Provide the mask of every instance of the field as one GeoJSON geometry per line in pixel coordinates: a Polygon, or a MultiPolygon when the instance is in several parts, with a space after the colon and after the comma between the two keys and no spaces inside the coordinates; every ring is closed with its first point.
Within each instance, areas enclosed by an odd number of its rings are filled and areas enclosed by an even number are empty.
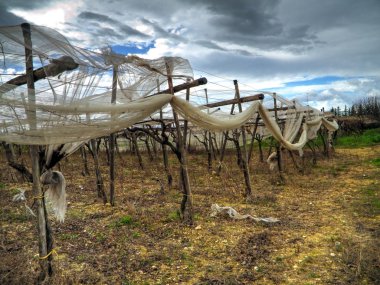
{"type": "MultiPolygon", "coordinates": [[[[220,176],[207,172],[207,157],[203,152],[189,154],[190,179],[195,213],[195,225],[191,227],[181,223],[178,212],[181,195],[178,189],[178,168],[174,155],[170,157],[171,169],[174,176],[174,186],[169,190],[166,186],[163,192],[157,179],[165,181],[160,155],[152,163],[144,154],[145,170],[139,169],[136,157],[126,153],[117,158],[116,207],[105,205],[97,198],[95,177],[90,159],[90,176],[81,176],[83,167],[80,155],[74,154],[60,164],[67,181],[68,210],[65,222],[59,223],[50,217],[55,243],[54,263],[55,275],[50,284],[304,284],[380,284],[380,141],[358,143],[360,136],[347,143],[337,147],[332,158],[328,159],[319,154],[317,164],[313,165],[310,153],[306,151],[303,174],[296,170],[289,155],[284,155],[285,163],[284,182],[280,182],[277,171],[270,172],[267,164],[258,162],[257,151],[250,164],[254,195],[248,202],[244,197],[243,174],[237,165],[234,151],[229,152],[223,164],[223,170],[220,176]],[[226,216],[210,217],[212,203],[232,207],[242,214],[250,214],[254,216],[279,218],[280,222],[273,224],[259,223],[248,220],[233,220],[226,216]]],[[[0,284],[33,284],[38,273],[38,257],[37,232],[34,218],[27,213],[23,203],[12,202],[12,197],[21,189],[26,189],[29,202],[32,197],[30,193],[31,184],[13,182],[14,172],[7,165],[2,154],[0,168],[0,284]]],[[[103,178],[107,181],[108,171],[105,154],[101,153],[103,178]]]]}

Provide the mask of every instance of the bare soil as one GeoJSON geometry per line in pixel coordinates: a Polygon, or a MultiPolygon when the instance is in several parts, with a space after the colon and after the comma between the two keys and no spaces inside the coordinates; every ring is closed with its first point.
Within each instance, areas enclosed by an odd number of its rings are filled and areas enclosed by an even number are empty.
{"type": "MultiPolygon", "coordinates": [[[[91,176],[82,176],[83,165],[79,154],[75,154],[61,163],[61,169],[67,180],[68,208],[65,223],[58,223],[51,214],[50,220],[55,240],[54,269],[56,274],[48,281],[52,284],[380,284],[380,167],[372,161],[380,159],[380,146],[370,148],[350,149],[337,149],[333,158],[318,157],[317,165],[313,165],[311,156],[307,152],[302,174],[294,167],[290,158],[285,154],[285,182],[281,184],[277,171],[271,172],[265,163],[260,163],[255,156],[251,162],[251,176],[254,195],[248,202],[244,197],[244,179],[233,152],[227,154],[220,177],[207,171],[207,158],[205,154],[189,154],[190,176],[195,214],[195,225],[191,227],[182,223],[177,213],[182,196],[178,188],[178,174],[175,157],[171,155],[171,166],[174,177],[174,186],[162,193],[157,179],[166,183],[160,155],[152,162],[144,155],[145,170],[138,169],[137,159],[129,153],[117,158],[116,206],[103,205],[101,199],[97,198],[93,166],[89,158],[91,176]],[[224,216],[210,217],[212,203],[232,207],[242,214],[249,214],[259,217],[274,217],[280,219],[280,223],[272,224],[258,223],[251,220],[234,220],[224,216]]],[[[38,274],[38,253],[36,219],[28,214],[23,203],[12,202],[12,197],[21,189],[26,189],[29,205],[32,199],[30,183],[14,182],[18,174],[8,167],[2,155],[0,167],[0,284],[34,284],[38,274]]],[[[102,172],[107,186],[108,169],[105,154],[101,154],[102,172]]]]}

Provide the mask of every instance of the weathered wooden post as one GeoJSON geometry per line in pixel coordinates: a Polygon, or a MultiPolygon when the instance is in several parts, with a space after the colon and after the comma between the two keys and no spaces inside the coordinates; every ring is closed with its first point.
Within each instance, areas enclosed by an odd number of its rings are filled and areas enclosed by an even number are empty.
{"type": "Polygon", "coordinates": [[[95,139],[91,139],[89,143],[88,147],[93,157],[94,161],[94,165],[96,177],[97,192],[97,196],[102,199],[104,204],[108,203],[107,202],[107,197],[104,188],[104,184],[103,179],[101,173],[99,160],[97,148],[95,139]]]}
{"type": "MultiPolygon", "coordinates": [[[[282,158],[281,145],[278,141],[276,144],[276,146],[277,160],[279,172],[281,180],[283,180],[282,171],[283,171],[282,164],[282,158]]],[[[275,93],[273,93],[274,107],[275,116],[275,120],[276,122],[279,126],[280,128],[278,117],[277,100],[277,94],[275,93]]]]}
{"type": "MultiPolygon", "coordinates": [[[[113,207],[115,204],[115,187],[114,183],[115,179],[115,140],[116,138],[114,133],[111,133],[109,137],[109,150],[110,176],[110,180],[109,184],[110,188],[110,203],[113,207]]],[[[118,71],[118,67],[117,65],[113,65],[113,73],[112,90],[112,94],[111,103],[114,104],[116,103],[117,81],[118,71]]],[[[111,113],[111,120],[112,122],[112,117],[113,115],[111,113]]]]}
{"type": "MultiPolygon", "coordinates": [[[[184,120],[184,128],[183,139],[184,147],[186,150],[187,142],[188,125],[188,121],[186,120],[184,120]]],[[[190,95],[190,88],[187,88],[186,91],[186,101],[189,101],[190,95]]],[[[187,81],[188,84],[190,82],[190,78],[188,78],[187,81]]],[[[190,144],[190,139],[189,142],[190,144]]]]}
{"type": "MultiPolygon", "coordinates": [[[[162,153],[163,157],[164,168],[167,178],[168,187],[171,188],[173,180],[172,175],[170,171],[168,156],[167,146],[165,144],[161,144],[162,149],[162,153]]],[[[161,107],[160,112],[160,119],[162,130],[163,133],[164,131],[164,124],[165,124],[163,116],[163,111],[161,107]]],[[[160,88],[159,81],[157,78],[157,90],[159,94],[160,92],[160,88]]]]}
{"type": "MultiPolygon", "coordinates": [[[[243,169],[246,187],[246,192],[245,194],[248,199],[250,197],[252,193],[251,182],[250,178],[249,169],[247,161],[248,161],[247,155],[246,142],[246,135],[244,125],[241,128],[243,143],[243,152],[242,157],[243,169]]],[[[238,106],[240,114],[242,112],[242,108],[240,98],[240,93],[237,80],[234,80],[235,91],[236,93],[236,97],[238,100],[238,106]]]]}
{"type": "Polygon", "coordinates": [[[84,146],[81,146],[80,151],[81,151],[81,155],[84,167],[84,169],[82,171],[82,175],[85,176],[89,175],[89,172],[88,163],[86,150],[84,146]]]}
{"type": "MultiPolygon", "coordinates": [[[[221,175],[220,174],[222,167],[222,163],[224,159],[225,151],[225,149],[227,145],[227,143],[229,131],[226,131],[222,134],[224,134],[222,141],[222,145],[219,160],[219,164],[216,173],[217,175],[221,175]]],[[[230,114],[233,114],[235,106],[235,103],[232,103],[230,114]]],[[[235,100],[236,98],[236,93],[234,98],[235,100]]]]}
{"type": "MultiPolygon", "coordinates": [[[[49,276],[53,274],[51,263],[52,259],[51,250],[48,246],[47,220],[46,219],[47,215],[45,211],[44,196],[40,182],[39,150],[38,145],[30,145],[30,155],[32,163],[33,188],[33,194],[37,207],[37,214],[39,242],[39,260],[41,271],[39,275],[38,282],[41,283],[49,276]]],[[[33,55],[32,48],[31,29],[29,23],[23,23],[21,26],[23,34],[25,46],[26,79],[28,90],[28,105],[27,116],[30,129],[37,129],[37,120],[35,102],[35,91],[33,73],[33,55]]],[[[53,245],[50,242],[50,247],[53,245]]]]}
{"type": "Polygon", "coordinates": [[[138,144],[137,139],[137,134],[135,132],[131,132],[131,137],[135,152],[135,153],[137,156],[140,168],[142,169],[140,170],[144,170],[144,165],[143,161],[138,144]]]}
{"type": "Polygon", "coordinates": [[[250,162],[253,150],[254,142],[256,136],[258,125],[260,118],[259,114],[258,113],[256,119],[254,129],[252,134],[250,147],[248,155],[248,163],[250,162]]]}
{"type": "MultiPolygon", "coordinates": [[[[237,104],[240,100],[241,104],[243,102],[249,102],[258,100],[262,100],[265,96],[262,94],[253,95],[237,99],[236,94],[235,95],[234,99],[226,100],[221,102],[206,104],[205,106],[210,108],[211,107],[217,107],[232,104],[230,114],[232,115],[234,111],[235,106],[236,102],[237,104]]],[[[223,162],[228,136],[229,131],[225,131],[222,139],[220,151],[219,165],[216,171],[217,175],[220,175],[222,164],[222,160],[223,162]]]]}
{"type": "MultiPolygon", "coordinates": [[[[180,178],[182,186],[183,192],[183,198],[181,203],[181,207],[180,209],[183,221],[191,225],[193,224],[193,214],[192,197],[189,179],[187,165],[187,159],[186,152],[184,146],[183,137],[181,132],[181,128],[177,113],[173,110],[173,116],[176,127],[177,139],[177,147],[179,152],[180,158],[179,157],[180,163],[180,178]]],[[[168,83],[170,92],[174,96],[173,82],[172,80],[171,71],[167,62],[166,67],[168,79],[168,83]]]]}
{"type": "MultiPolygon", "coordinates": [[[[208,169],[210,173],[212,170],[212,161],[214,154],[213,152],[212,139],[211,131],[207,131],[208,141],[208,169]]],[[[206,98],[206,104],[210,103],[209,102],[208,97],[207,88],[204,89],[206,98]]],[[[208,112],[209,114],[209,109],[208,112]]]]}

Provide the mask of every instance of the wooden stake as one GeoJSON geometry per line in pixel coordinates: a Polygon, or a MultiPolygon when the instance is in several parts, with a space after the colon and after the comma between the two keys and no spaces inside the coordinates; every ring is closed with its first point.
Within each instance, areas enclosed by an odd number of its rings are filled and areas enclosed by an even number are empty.
{"type": "MultiPolygon", "coordinates": [[[[191,225],[193,224],[193,211],[191,190],[190,185],[187,166],[187,158],[182,136],[181,129],[177,113],[173,110],[173,116],[176,128],[177,138],[177,146],[180,156],[180,175],[183,192],[183,198],[181,204],[181,208],[180,208],[183,221],[191,225]]],[[[166,67],[168,78],[168,82],[170,93],[174,95],[173,84],[171,75],[171,71],[169,66],[166,62],[166,67]]]]}
{"type": "Polygon", "coordinates": [[[170,89],[171,88],[161,91],[158,92],[158,93],[151,95],[153,96],[159,94],[167,94],[167,93],[171,94],[171,92],[173,92],[172,94],[176,93],[180,91],[194,87],[201,85],[203,85],[207,83],[207,79],[203,77],[192,81],[191,81],[178,85],[174,86],[170,89]]]}
{"type": "MultiPolygon", "coordinates": [[[[234,108],[234,105],[240,102],[241,103],[256,101],[264,99],[264,95],[262,94],[255,94],[257,95],[253,95],[245,97],[241,97],[240,101],[235,97],[234,99],[226,100],[214,103],[208,103],[205,105],[203,106],[210,108],[218,107],[222,106],[229,105],[233,104],[233,108],[234,108]]],[[[233,109],[232,111],[233,114],[233,109]]]]}
{"type": "MultiPolygon", "coordinates": [[[[186,149],[187,140],[188,126],[188,122],[186,119],[184,122],[184,132],[183,136],[184,148],[186,149]]],[[[190,88],[187,88],[186,91],[186,101],[189,101],[190,93],[190,88]]],[[[187,81],[189,84],[190,80],[190,79],[188,79],[187,81]]]]}
{"type": "Polygon", "coordinates": [[[260,118],[259,114],[257,114],[257,118],[256,118],[254,130],[252,135],[250,147],[248,155],[248,163],[250,162],[253,150],[254,142],[258,126],[258,125],[260,118]]]}
{"type": "Polygon", "coordinates": [[[17,87],[22,85],[27,84],[27,78],[32,77],[34,82],[43,79],[47,77],[52,77],[56,76],[65,71],[75,70],[79,65],[75,63],[74,59],[69,56],[63,56],[59,58],[51,60],[51,63],[43,67],[33,70],[33,64],[32,66],[32,70],[27,72],[27,74],[18,76],[8,81],[0,86],[0,88],[5,88],[9,91],[17,87]],[[6,83],[8,86],[4,87],[6,83]]]}
{"type": "Polygon", "coordinates": [[[89,148],[93,157],[94,161],[95,172],[96,176],[97,192],[98,197],[103,199],[103,203],[106,204],[107,202],[107,197],[104,188],[103,178],[102,177],[100,167],[98,153],[96,145],[96,141],[95,139],[91,139],[90,142],[90,146],[89,148]]]}
{"type": "MultiPolygon", "coordinates": [[[[110,134],[109,139],[109,150],[110,176],[109,187],[110,185],[110,202],[111,206],[115,206],[115,152],[115,138],[116,140],[115,134],[110,134]]],[[[118,66],[114,64],[113,69],[113,75],[112,90],[112,94],[111,103],[114,104],[116,103],[117,81],[118,66]]]]}
{"type": "Polygon", "coordinates": [[[84,166],[84,168],[82,172],[82,175],[85,176],[89,175],[88,163],[86,150],[84,146],[83,145],[80,149],[81,151],[81,155],[84,166]]]}
{"type": "MultiPolygon", "coordinates": [[[[208,169],[210,173],[212,170],[212,161],[214,154],[213,152],[212,139],[211,131],[207,131],[208,141],[208,169]]],[[[204,91],[205,91],[206,101],[207,106],[209,102],[208,97],[207,88],[205,88],[204,91]]]]}
{"type": "MultiPolygon", "coordinates": [[[[282,161],[281,144],[278,142],[276,142],[276,146],[277,160],[279,172],[281,180],[283,180],[282,171],[283,170],[282,165],[282,161]]],[[[277,124],[279,124],[277,108],[277,104],[276,93],[273,93],[274,105],[275,119],[277,124]]]]}
{"type": "MultiPolygon", "coordinates": [[[[249,171],[247,154],[246,143],[246,135],[244,126],[241,127],[241,128],[243,143],[243,150],[242,157],[243,169],[246,187],[246,194],[245,192],[246,197],[250,197],[252,193],[251,183],[249,171]]],[[[234,84],[235,88],[236,96],[239,101],[238,102],[238,106],[240,114],[242,112],[242,108],[240,100],[240,94],[237,80],[234,80],[234,84]]]]}
{"type": "MultiPolygon", "coordinates": [[[[173,179],[170,171],[168,158],[168,154],[167,147],[165,144],[161,144],[163,157],[164,168],[167,178],[167,182],[170,189],[172,186],[173,179]]],[[[160,112],[160,119],[162,126],[162,132],[164,132],[164,127],[163,112],[161,107],[160,112]]],[[[157,78],[157,85],[158,93],[160,93],[160,88],[159,81],[157,78]]]]}
{"type": "MultiPolygon", "coordinates": [[[[222,133],[224,134],[224,135],[222,139],[222,143],[220,155],[219,164],[216,173],[217,175],[221,175],[220,174],[222,167],[222,163],[224,158],[225,152],[225,150],[227,143],[229,132],[230,131],[226,131],[222,133]]],[[[236,102],[234,101],[232,103],[230,114],[232,115],[234,111],[235,105],[236,102]]],[[[236,92],[234,98],[233,100],[237,100],[236,99],[236,92]]]]}
{"type": "MultiPolygon", "coordinates": [[[[47,225],[42,188],[40,182],[39,150],[39,146],[31,145],[30,148],[30,155],[32,163],[33,188],[33,194],[36,198],[37,210],[38,232],[39,238],[39,262],[41,270],[38,281],[41,284],[46,278],[46,277],[52,274],[51,259],[52,261],[51,254],[48,258],[44,258],[48,255],[47,232],[47,225]]],[[[28,103],[29,107],[27,111],[27,116],[30,123],[30,129],[37,129],[35,102],[35,91],[33,73],[33,62],[32,45],[30,24],[24,22],[21,26],[23,34],[25,46],[26,79],[28,90],[28,103]]]]}

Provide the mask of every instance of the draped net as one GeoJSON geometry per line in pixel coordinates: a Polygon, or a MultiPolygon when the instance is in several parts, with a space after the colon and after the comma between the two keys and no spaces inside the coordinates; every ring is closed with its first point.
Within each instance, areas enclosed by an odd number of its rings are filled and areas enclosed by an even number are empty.
{"type": "Polygon", "coordinates": [[[338,128],[336,122],[331,122],[324,118],[322,113],[316,110],[306,115],[309,109],[289,100],[278,98],[283,106],[288,106],[290,111],[285,115],[286,121],[283,134],[272,113],[268,111],[260,101],[254,102],[241,113],[231,115],[221,112],[208,113],[205,109],[170,94],[154,95],[158,89],[167,89],[168,69],[175,83],[182,83],[193,79],[192,68],[187,60],[179,57],[164,57],[152,60],[133,56],[126,56],[115,54],[108,48],[96,52],[76,47],[70,44],[64,36],[53,30],[45,27],[31,26],[32,51],[35,74],[35,90],[28,90],[25,83],[16,83],[25,72],[25,45],[21,26],[0,27],[0,48],[2,56],[0,91],[0,141],[11,143],[31,145],[47,145],[48,154],[59,147],[60,151],[67,153],[72,152],[85,141],[119,131],[133,125],[154,114],[169,104],[176,112],[196,126],[213,131],[221,131],[239,128],[254,118],[258,112],[267,131],[286,148],[294,150],[301,150],[306,142],[315,137],[318,130],[322,125],[330,131],[334,131],[338,128]],[[113,75],[115,69],[117,88],[115,103],[111,103],[113,75]],[[31,93],[35,93],[35,100],[30,97],[31,93]]]}

